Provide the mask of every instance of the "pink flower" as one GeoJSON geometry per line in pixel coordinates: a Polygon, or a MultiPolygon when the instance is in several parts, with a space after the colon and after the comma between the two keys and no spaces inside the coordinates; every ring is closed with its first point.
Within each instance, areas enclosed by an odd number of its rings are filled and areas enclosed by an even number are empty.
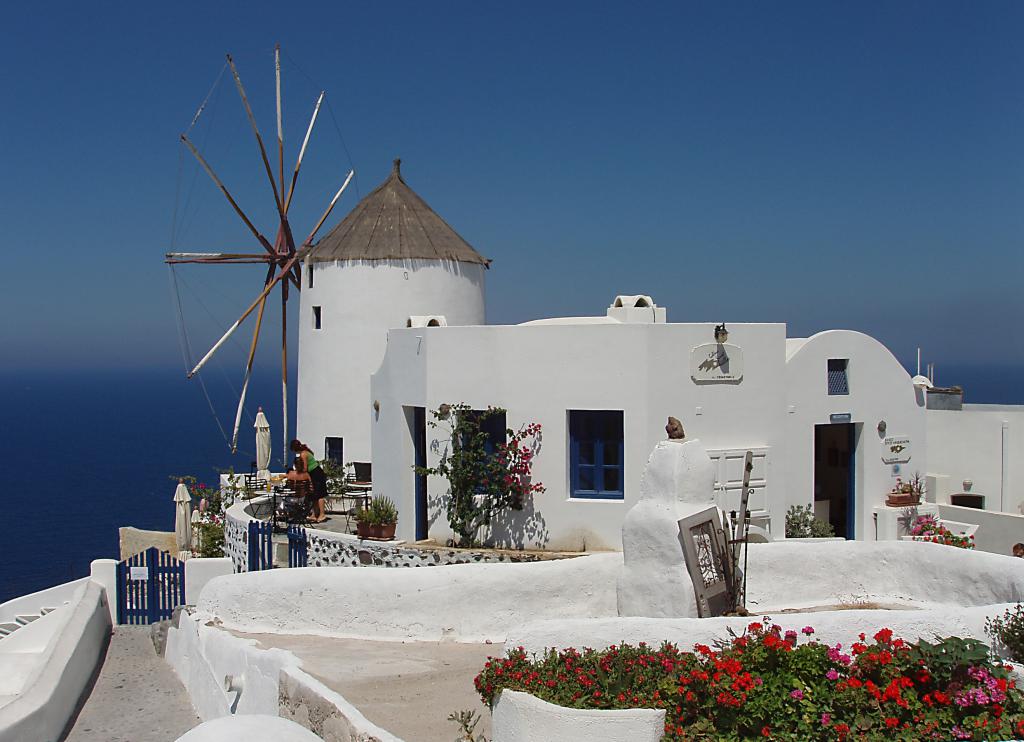
{"type": "Polygon", "coordinates": [[[813,634],[814,633],[814,629],[813,628],[809,626],[805,626],[801,630],[803,634],[809,636],[813,634]]]}
{"type": "Polygon", "coordinates": [[[796,689],[790,692],[790,697],[797,700],[801,700],[805,697],[803,691],[799,689],[796,689]]]}
{"type": "Polygon", "coordinates": [[[826,726],[831,723],[831,717],[829,713],[823,713],[821,717],[821,724],[826,726]]]}
{"type": "Polygon", "coordinates": [[[839,676],[838,672],[834,669],[830,669],[826,674],[826,678],[833,681],[837,680],[839,676]]]}

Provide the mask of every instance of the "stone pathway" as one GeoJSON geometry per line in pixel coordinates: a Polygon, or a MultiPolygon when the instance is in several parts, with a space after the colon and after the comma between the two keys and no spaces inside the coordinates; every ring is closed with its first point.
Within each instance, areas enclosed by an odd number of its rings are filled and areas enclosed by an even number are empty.
{"type": "Polygon", "coordinates": [[[150,637],[150,626],[116,626],[99,675],[65,742],[172,742],[200,722],[182,685],[169,666],[157,655],[150,637]]]}
{"type": "Polygon", "coordinates": [[[407,742],[450,742],[457,737],[458,726],[446,719],[450,713],[467,709],[476,711],[482,718],[475,732],[490,736],[490,714],[474,691],[473,678],[482,669],[487,656],[504,655],[503,644],[468,644],[449,642],[385,642],[303,636],[232,633],[237,636],[257,640],[262,648],[278,648],[290,651],[298,657],[304,670],[341,694],[372,722],[407,742]]]}

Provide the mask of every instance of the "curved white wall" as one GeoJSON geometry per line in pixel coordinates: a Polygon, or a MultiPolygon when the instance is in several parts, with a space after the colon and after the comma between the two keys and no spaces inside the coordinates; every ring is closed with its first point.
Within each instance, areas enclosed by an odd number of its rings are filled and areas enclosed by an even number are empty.
{"type": "Polygon", "coordinates": [[[485,269],[483,265],[443,261],[389,261],[345,261],[313,263],[313,287],[309,288],[309,264],[304,267],[300,310],[297,435],[319,455],[324,454],[324,437],[344,437],[344,461],[370,461],[370,430],[371,419],[370,376],[379,367],[387,346],[387,330],[405,327],[410,315],[443,315],[449,325],[481,325],[485,323],[485,269]],[[314,329],[314,306],[321,307],[321,330],[314,329]]]}
{"type": "Polygon", "coordinates": [[[224,628],[256,633],[303,634],[383,640],[462,641],[503,641],[507,631],[528,621],[545,618],[583,618],[615,615],[615,580],[622,564],[621,554],[611,553],[560,560],[512,564],[465,564],[416,569],[333,568],[329,567],[248,572],[212,579],[197,603],[197,614],[217,616],[224,628]]]}
{"type": "Polygon", "coordinates": [[[887,348],[874,338],[856,331],[830,330],[800,342],[787,342],[786,383],[787,412],[785,426],[788,451],[785,478],[789,492],[789,505],[811,503],[814,496],[814,438],[816,425],[830,424],[830,415],[849,413],[851,422],[860,425],[854,460],[856,501],[855,538],[871,540],[875,539],[872,507],[882,505],[894,481],[891,466],[882,462],[882,439],[886,436],[908,436],[912,442],[911,460],[901,466],[904,478],[918,471],[923,477],[927,472],[925,414],[923,399],[915,390],[906,371],[887,348]],[[831,358],[848,359],[849,394],[829,396],[827,392],[827,363],[831,358]],[[882,419],[887,425],[884,437],[876,428],[882,419]]]}

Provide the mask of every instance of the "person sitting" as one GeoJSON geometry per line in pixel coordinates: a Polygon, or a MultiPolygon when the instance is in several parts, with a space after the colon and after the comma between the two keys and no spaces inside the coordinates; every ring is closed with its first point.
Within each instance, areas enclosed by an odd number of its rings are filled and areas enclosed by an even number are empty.
{"type": "Polygon", "coordinates": [[[297,457],[294,461],[292,467],[286,474],[287,486],[294,491],[297,496],[306,497],[312,492],[312,483],[310,475],[304,469],[303,461],[297,457]]]}

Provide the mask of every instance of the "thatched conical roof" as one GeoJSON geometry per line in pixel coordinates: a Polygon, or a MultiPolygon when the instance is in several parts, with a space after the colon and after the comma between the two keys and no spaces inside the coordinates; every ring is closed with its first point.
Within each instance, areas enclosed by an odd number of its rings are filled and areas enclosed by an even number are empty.
{"type": "Polygon", "coordinates": [[[310,250],[313,261],[358,260],[396,260],[411,259],[446,260],[489,265],[490,261],[482,256],[460,236],[417,194],[405,183],[400,170],[401,160],[395,159],[391,175],[372,192],[359,202],[351,212],[310,250]]]}

